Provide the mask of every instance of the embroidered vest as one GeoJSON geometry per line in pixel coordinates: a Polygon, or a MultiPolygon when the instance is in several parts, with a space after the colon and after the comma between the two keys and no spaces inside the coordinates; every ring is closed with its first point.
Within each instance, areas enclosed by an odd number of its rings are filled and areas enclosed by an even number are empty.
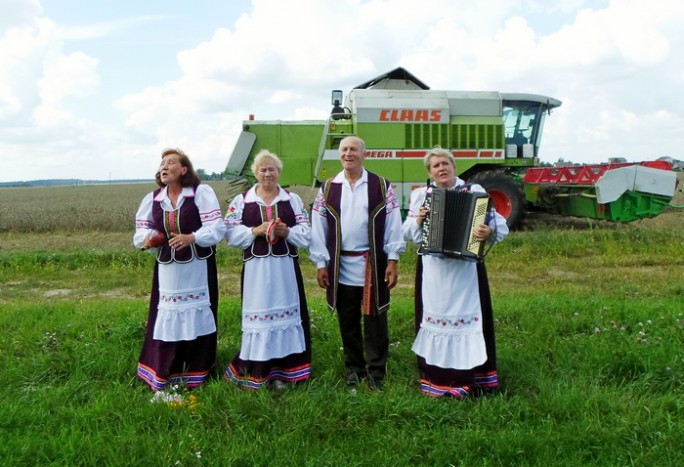
{"type": "MultiPolygon", "coordinates": [[[[255,227],[260,225],[266,221],[278,218],[289,227],[295,226],[297,222],[295,213],[290,202],[286,200],[278,202],[271,206],[264,206],[254,202],[245,203],[242,215],[242,224],[248,227],[255,227]]],[[[243,250],[243,261],[247,261],[255,257],[265,257],[270,255],[278,257],[285,256],[298,257],[298,251],[296,246],[279,237],[277,242],[272,245],[268,243],[265,237],[261,236],[255,238],[251,246],[243,250]]],[[[242,196],[246,196],[246,191],[242,196]]]]}
{"type": "MultiPolygon", "coordinates": [[[[171,238],[171,232],[175,233],[190,234],[202,227],[199,211],[194,200],[194,193],[198,187],[193,187],[193,196],[185,199],[181,207],[172,211],[164,211],[160,202],[154,200],[152,208],[153,220],[155,229],[166,233],[167,238],[171,238]]],[[[214,254],[214,247],[205,247],[199,246],[194,243],[179,251],[170,247],[167,240],[159,249],[157,253],[157,262],[164,264],[168,264],[172,262],[185,263],[192,261],[193,258],[206,259],[214,254]]],[[[161,188],[154,191],[153,198],[155,200],[161,188]]]]}
{"type": "MultiPolygon", "coordinates": [[[[372,273],[372,292],[373,298],[371,314],[383,313],[389,308],[390,294],[384,276],[387,265],[387,256],[384,250],[384,242],[386,211],[385,207],[387,190],[390,186],[388,180],[368,171],[368,214],[369,257],[372,273]]],[[[335,309],[339,278],[341,243],[341,228],[340,221],[342,184],[334,183],[330,179],[325,182],[323,190],[328,215],[328,230],[326,243],[330,258],[328,265],[330,284],[326,291],[327,303],[331,309],[335,309]]]]}

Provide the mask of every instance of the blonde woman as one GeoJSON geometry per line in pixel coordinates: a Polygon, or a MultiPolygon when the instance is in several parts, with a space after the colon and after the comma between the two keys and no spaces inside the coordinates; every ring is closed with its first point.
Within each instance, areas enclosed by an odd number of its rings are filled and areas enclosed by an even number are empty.
{"type": "Polygon", "coordinates": [[[298,253],[298,248],[308,248],[311,238],[308,214],[300,197],[280,187],[278,182],[283,166],[276,154],[263,150],[256,155],[252,168],[258,184],[234,198],[224,219],[227,228],[226,239],[229,245],[243,249],[242,294],[242,339],[240,351],[225,372],[225,377],[245,389],[256,389],[269,386],[277,390],[285,389],[289,385],[307,380],[311,373],[311,358],[309,318],[298,253]]]}
{"type": "MultiPolygon", "coordinates": [[[[417,355],[421,391],[427,395],[437,397],[447,395],[460,399],[480,391],[496,389],[499,385],[496,363],[492,310],[487,276],[484,262],[477,263],[435,254],[419,255],[417,264],[415,294],[417,334],[412,349],[417,355]]],[[[410,211],[402,227],[404,238],[418,244],[422,243],[422,225],[428,213],[423,201],[434,187],[459,191],[485,192],[480,185],[467,183],[455,176],[455,163],[451,153],[441,148],[434,148],[424,157],[424,164],[432,181],[430,186],[414,190],[410,197],[410,211]]],[[[481,241],[497,242],[502,240],[509,232],[505,219],[495,212],[491,212],[485,224],[475,227],[475,237],[481,241]]]]}

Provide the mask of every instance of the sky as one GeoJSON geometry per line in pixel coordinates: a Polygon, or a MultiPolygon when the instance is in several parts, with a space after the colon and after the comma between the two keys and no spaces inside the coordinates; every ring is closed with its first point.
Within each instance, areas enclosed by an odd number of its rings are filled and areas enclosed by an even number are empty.
{"type": "Polygon", "coordinates": [[[680,0],[353,0],[230,0],[158,0],[102,2],[90,0],[0,0],[0,182],[68,178],[90,180],[153,179],[163,148],[180,147],[190,156],[195,167],[210,173],[224,170],[243,123],[252,113],[258,120],[323,119],[330,115],[330,90],[341,89],[346,93],[354,87],[401,65],[432,89],[534,93],[554,97],[563,103],[547,118],[539,155],[543,162],[603,163],[610,157],[624,157],[630,161],[653,160],[664,155],[684,160],[684,3],[680,0]]]}

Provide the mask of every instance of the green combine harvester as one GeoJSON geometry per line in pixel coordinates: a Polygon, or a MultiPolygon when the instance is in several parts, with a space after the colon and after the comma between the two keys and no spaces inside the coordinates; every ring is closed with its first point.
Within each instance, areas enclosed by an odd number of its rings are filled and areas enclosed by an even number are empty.
{"type": "Polygon", "coordinates": [[[512,229],[520,225],[527,210],[531,208],[563,215],[626,222],[659,215],[671,201],[676,191],[677,177],[669,163],[661,161],[632,164],[602,164],[559,168],[539,167],[539,152],[545,118],[562,103],[554,98],[535,94],[432,90],[404,68],[398,68],[353,88],[342,103],[343,91],[332,91],[332,112],[327,120],[281,121],[260,121],[253,118],[243,122],[243,128],[228,162],[225,175],[234,181],[236,190],[245,188],[255,181],[250,169],[254,155],[261,149],[267,149],[279,155],[286,167],[279,181],[284,186],[306,186],[314,189],[341,169],[338,152],[339,143],[346,136],[357,135],[367,143],[366,168],[391,180],[404,209],[408,209],[411,190],[426,184],[426,173],[422,158],[432,147],[440,146],[450,151],[456,160],[458,175],[465,180],[482,185],[488,192],[497,210],[505,217],[512,229]]]}

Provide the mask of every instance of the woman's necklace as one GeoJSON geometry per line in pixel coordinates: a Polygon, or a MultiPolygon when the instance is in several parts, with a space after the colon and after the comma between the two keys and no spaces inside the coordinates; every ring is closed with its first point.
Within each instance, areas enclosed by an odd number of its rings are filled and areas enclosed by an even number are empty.
{"type": "Polygon", "coordinates": [[[173,207],[175,208],[177,204],[178,198],[180,194],[180,193],[175,194],[168,190],[167,195],[173,207]]]}

